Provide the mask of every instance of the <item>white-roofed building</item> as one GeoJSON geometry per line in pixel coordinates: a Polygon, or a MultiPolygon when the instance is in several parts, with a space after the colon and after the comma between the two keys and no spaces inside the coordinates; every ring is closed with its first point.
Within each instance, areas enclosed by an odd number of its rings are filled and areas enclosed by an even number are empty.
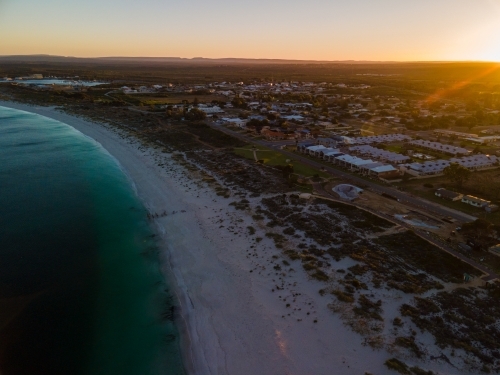
{"type": "Polygon", "coordinates": [[[450,165],[450,162],[446,160],[437,160],[433,161],[429,161],[422,163],[414,163],[406,164],[401,167],[401,170],[406,172],[411,175],[416,176],[428,176],[441,174],[446,167],[450,165]]]}
{"type": "Polygon", "coordinates": [[[224,113],[224,111],[218,106],[212,106],[200,105],[199,104],[198,109],[204,112],[208,115],[211,114],[224,113]]]}
{"type": "Polygon", "coordinates": [[[317,138],[316,140],[317,144],[320,144],[325,146],[326,147],[336,147],[338,142],[335,140],[331,138],[317,138]]]}
{"type": "Polygon", "coordinates": [[[341,151],[333,149],[333,151],[325,151],[323,157],[323,159],[329,162],[333,162],[333,159],[339,156],[344,155],[341,151]]]}
{"type": "Polygon", "coordinates": [[[374,158],[396,164],[399,164],[409,160],[410,157],[393,152],[380,149],[367,145],[360,145],[358,146],[353,146],[349,148],[349,150],[358,153],[362,155],[367,155],[374,158]]]}
{"type": "Polygon", "coordinates": [[[341,166],[347,167],[354,170],[359,170],[362,165],[374,163],[374,161],[372,160],[367,160],[359,158],[355,156],[345,154],[337,157],[333,160],[335,164],[337,164],[341,166]]]}
{"type": "Polygon", "coordinates": [[[461,158],[454,158],[450,159],[450,162],[457,163],[471,170],[474,170],[490,168],[496,166],[499,161],[498,157],[494,155],[488,155],[476,154],[478,155],[473,155],[461,158]]]}
{"type": "Polygon", "coordinates": [[[245,126],[247,122],[247,120],[238,118],[222,118],[222,121],[226,123],[237,127],[241,127],[241,128],[245,126]]]}
{"type": "Polygon", "coordinates": [[[335,164],[342,166],[347,167],[354,171],[358,171],[363,174],[380,178],[394,178],[400,176],[400,171],[391,165],[379,162],[375,162],[369,159],[367,160],[363,159],[353,156],[344,154],[337,157],[333,158],[335,164]]]}
{"type": "Polygon", "coordinates": [[[323,159],[326,153],[337,152],[339,152],[339,150],[337,149],[326,147],[328,148],[320,149],[316,156],[317,156],[323,159]]]}
{"type": "Polygon", "coordinates": [[[322,150],[326,149],[326,147],[322,145],[313,145],[315,146],[310,146],[306,148],[306,153],[312,156],[316,156],[317,153],[322,150]]]}
{"type": "Polygon", "coordinates": [[[488,206],[491,202],[480,198],[469,195],[465,195],[461,200],[461,202],[477,207],[484,207],[488,206]]]}
{"type": "Polygon", "coordinates": [[[411,137],[401,134],[387,134],[383,135],[371,136],[351,138],[349,142],[345,142],[348,144],[358,145],[378,143],[387,143],[396,142],[407,141],[411,140],[411,137]]]}
{"type": "Polygon", "coordinates": [[[375,176],[379,178],[392,178],[399,177],[400,175],[399,171],[394,166],[386,164],[387,165],[377,166],[369,169],[369,175],[375,176]]]}
{"type": "Polygon", "coordinates": [[[297,150],[303,153],[307,153],[307,148],[315,145],[311,142],[306,142],[304,143],[299,143],[297,146],[297,150]]]}
{"type": "Polygon", "coordinates": [[[414,140],[409,143],[411,144],[420,147],[440,152],[450,155],[467,155],[471,152],[464,148],[450,145],[442,144],[442,143],[423,140],[414,140]]]}
{"type": "Polygon", "coordinates": [[[443,160],[427,161],[423,163],[413,163],[402,165],[401,170],[406,172],[411,175],[418,176],[429,176],[442,174],[444,169],[452,163],[456,163],[461,165],[472,171],[497,167],[500,160],[496,155],[472,155],[460,158],[452,158],[449,160],[443,160]]]}

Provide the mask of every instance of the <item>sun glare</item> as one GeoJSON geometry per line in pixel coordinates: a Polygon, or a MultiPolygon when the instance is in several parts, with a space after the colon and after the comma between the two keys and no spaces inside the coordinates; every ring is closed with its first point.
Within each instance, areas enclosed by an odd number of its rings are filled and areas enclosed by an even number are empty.
{"type": "Polygon", "coordinates": [[[464,44],[462,47],[462,51],[466,54],[470,54],[472,60],[495,61],[500,62],[500,19],[498,23],[485,25],[471,33],[464,38],[464,44]]]}

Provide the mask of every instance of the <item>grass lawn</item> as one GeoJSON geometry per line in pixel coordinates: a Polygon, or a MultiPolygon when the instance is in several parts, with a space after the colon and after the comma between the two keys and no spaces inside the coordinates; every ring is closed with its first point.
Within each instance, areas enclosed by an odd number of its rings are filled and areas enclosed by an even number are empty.
{"type": "Polygon", "coordinates": [[[246,147],[244,148],[235,148],[234,150],[235,154],[236,154],[245,158],[250,159],[254,159],[254,154],[252,150],[246,147]]]}
{"type": "MultiPolygon", "coordinates": [[[[492,213],[488,213],[483,209],[477,208],[466,204],[459,201],[455,202],[439,198],[434,193],[436,189],[442,187],[449,188],[449,183],[445,176],[439,176],[439,177],[417,180],[412,180],[408,182],[398,183],[397,185],[402,187],[404,191],[410,192],[415,195],[447,207],[481,218],[485,219],[495,224],[500,224],[500,211],[492,213]],[[424,187],[423,184],[430,184],[434,186],[431,188],[424,187]]],[[[468,188],[475,185],[479,179],[478,177],[474,178],[474,176],[480,176],[483,174],[498,174],[498,170],[489,170],[491,171],[474,172],[471,178],[460,191],[463,194],[469,194],[482,197],[486,199],[492,199],[485,194],[479,194],[469,190],[468,188]]]]}
{"type": "Polygon", "coordinates": [[[167,94],[155,96],[155,94],[139,94],[123,95],[128,99],[133,98],[133,99],[141,102],[145,105],[152,105],[159,104],[163,105],[174,104],[180,104],[183,100],[187,100],[189,103],[193,103],[194,99],[197,98],[200,103],[209,103],[213,101],[211,100],[226,101],[228,98],[218,95],[210,95],[212,94],[204,95],[185,94],[179,93],[169,93],[167,94]]]}
{"type": "MultiPolygon", "coordinates": [[[[321,171],[294,160],[290,159],[282,154],[274,150],[261,146],[256,146],[257,148],[256,154],[258,160],[264,160],[264,164],[272,166],[292,164],[294,168],[294,173],[307,177],[311,177],[317,174],[322,177],[328,178],[330,175],[321,171]]],[[[236,154],[246,158],[254,160],[253,146],[249,145],[242,148],[235,148],[234,151],[236,154]]]]}
{"type": "Polygon", "coordinates": [[[420,191],[416,191],[415,194],[430,201],[432,201],[442,205],[471,215],[480,218],[487,220],[491,223],[500,225],[500,211],[492,213],[488,213],[483,209],[478,208],[458,201],[455,202],[442,199],[434,195],[434,189],[429,189],[429,192],[420,191]]]}
{"type": "Polygon", "coordinates": [[[387,144],[385,148],[384,146],[384,150],[397,153],[402,153],[402,149],[403,150],[402,144],[389,144],[388,146],[387,144]]]}

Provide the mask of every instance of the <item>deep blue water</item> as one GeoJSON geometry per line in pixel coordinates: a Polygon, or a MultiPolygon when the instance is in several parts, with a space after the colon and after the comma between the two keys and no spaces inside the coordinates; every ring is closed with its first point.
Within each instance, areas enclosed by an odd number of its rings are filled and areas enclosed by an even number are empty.
{"type": "Polygon", "coordinates": [[[169,316],[172,301],[159,269],[155,239],[148,225],[146,212],[117,163],[99,145],[63,123],[30,113],[0,107],[0,371],[1,375],[20,374],[183,374],[176,328],[169,316]]]}

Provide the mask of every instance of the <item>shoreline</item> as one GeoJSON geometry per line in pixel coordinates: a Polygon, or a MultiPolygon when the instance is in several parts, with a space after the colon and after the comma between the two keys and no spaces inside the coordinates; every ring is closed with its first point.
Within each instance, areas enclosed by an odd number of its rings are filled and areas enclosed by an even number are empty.
{"type": "MultiPolygon", "coordinates": [[[[147,202],[139,193],[136,182],[127,169],[118,158],[103,145],[101,141],[104,133],[115,141],[119,141],[120,135],[108,129],[102,124],[91,122],[59,111],[53,107],[44,107],[12,102],[7,102],[0,100],[0,106],[36,114],[61,122],[71,127],[76,130],[84,136],[99,144],[114,161],[125,175],[133,190],[145,207],[149,209],[147,202]],[[95,130],[96,126],[100,130],[95,130]],[[101,133],[100,138],[98,133],[101,133]]],[[[194,368],[193,363],[191,349],[191,343],[187,321],[182,313],[186,306],[178,292],[177,281],[173,275],[170,263],[166,256],[169,251],[165,251],[168,245],[163,243],[157,245],[162,248],[158,258],[160,268],[164,278],[170,288],[170,291],[177,297],[177,302],[181,308],[180,318],[175,321],[180,338],[180,351],[184,367],[187,374],[195,374],[202,373],[194,368]],[[169,272],[165,272],[165,267],[170,268],[169,272]]],[[[154,233],[161,238],[161,232],[156,224],[150,222],[149,226],[154,233]]],[[[163,238],[160,242],[166,242],[163,238]]]]}
{"type": "MultiPolygon", "coordinates": [[[[321,291],[327,285],[310,277],[300,264],[288,262],[271,238],[266,237],[268,228],[254,221],[248,213],[240,211],[229,203],[238,196],[228,199],[218,196],[211,187],[188,171],[168,154],[152,147],[144,147],[139,140],[114,128],[60,112],[52,107],[44,107],[0,101],[0,105],[41,115],[63,122],[98,142],[118,163],[135,186],[138,196],[150,213],[159,215],[153,219],[150,226],[157,234],[160,264],[165,278],[170,284],[180,306],[180,311],[175,313],[180,339],[182,360],[188,374],[235,374],[239,375],[312,374],[318,375],[336,373],[350,375],[368,373],[376,375],[390,372],[383,363],[394,355],[387,350],[373,348],[366,344],[365,338],[349,328],[338,314],[334,314],[321,291]],[[249,228],[256,230],[258,238],[249,233],[249,228]]],[[[386,318],[398,317],[398,305],[411,300],[413,296],[389,289],[369,290],[373,298],[385,300],[386,318]]],[[[453,374],[455,370],[446,363],[431,361],[425,364],[427,368],[442,374],[453,374]]],[[[337,271],[348,269],[358,263],[349,257],[334,263],[337,271]]],[[[418,365],[423,363],[396,350],[399,355],[418,365]]],[[[432,338],[425,334],[422,345],[432,345],[432,338]]],[[[391,335],[391,325],[381,330],[382,335],[391,335]]]]}

